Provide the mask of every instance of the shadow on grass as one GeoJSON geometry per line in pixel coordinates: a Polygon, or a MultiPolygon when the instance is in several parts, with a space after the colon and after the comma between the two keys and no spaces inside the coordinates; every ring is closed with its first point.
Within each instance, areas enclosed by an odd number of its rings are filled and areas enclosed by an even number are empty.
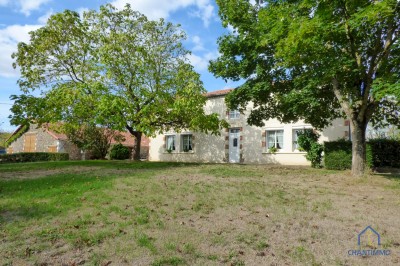
{"type": "Polygon", "coordinates": [[[376,171],[376,175],[378,175],[388,179],[399,180],[400,182],[400,168],[395,168],[386,167],[382,168],[377,168],[376,171]]]}

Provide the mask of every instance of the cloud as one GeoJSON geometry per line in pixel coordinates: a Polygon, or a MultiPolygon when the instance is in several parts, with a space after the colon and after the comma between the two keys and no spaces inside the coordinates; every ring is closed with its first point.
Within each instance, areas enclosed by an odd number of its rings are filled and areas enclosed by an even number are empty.
{"type": "Polygon", "coordinates": [[[205,49],[202,41],[200,37],[196,35],[192,37],[191,40],[194,45],[194,48],[193,46],[192,51],[204,51],[205,49]]]}
{"type": "Polygon", "coordinates": [[[19,75],[19,72],[12,67],[13,59],[11,58],[11,54],[17,51],[17,44],[20,42],[29,42],[30,38],[28,32],[38,29],[41,25],[11,25],[5,28],[0,29],[0,77],[15,77],[19,75]]]}
{"type": "Polygon", "coordinates": [[[48,19],[49,19],[50,16],[54,14],[53,9],[49,9],[51,10],[48,10],[45,14],[38,18],[38,22],[41,24],[46,24],[48,19]]]}
{"type": "Polygon", "coordinates": [[[38,9],[43,5],[53,0],[12,0],[14,1],[8,0],[0,0],[0,6],[7,6],[16,7],[18,11],[28,16],[30,15],[31,11],[37,10],[38,9]]]}
{"type": "Polygon", "coordinates": [[[39,9],[41,5],[45,4],[51,1],[52,0],[19,0],[18,3],[20,8],[20,12],[26,15],[27,16],[29,16],[31,11],[39,9]]]}
{"type": "Polygon", "coordinates": [[[215,59],[218,57],[218,52],[208,52],[201,55],[191,54],[187,55],[187,57],[191,64],[192,65],[194,66],[195,70],[200,72],[203,71],[207,70],[208,66],[210,60],[215,59]]]}
{"type": "Polygon", "coordinates": [[[214,8],[215,7],[211,4],[210,4],[209,0],[197,0],[196,3],[196,4],[198,8],[199,9],[194,12],[191,12],[190,15],[197,17],[203,20],[203,23],[206,28],[208,27],[212,18],[215,17],[214,8]]]}
{"type": "Polygon", "coordinates": [[[124,7],[128,2],[130,4],[132,9],[136,10],[146,15],[150,19],[168,18],[170,13],[175,11],[193,6],[198,9],[192,13],[193,15],[202,19],[205,26],[208,27],[211,18],[215,16],[214,7],[210,1],[211,0],[171,0],[167,1],[151,0],[115,0],[110,3],[120,9],[124,7]]]}

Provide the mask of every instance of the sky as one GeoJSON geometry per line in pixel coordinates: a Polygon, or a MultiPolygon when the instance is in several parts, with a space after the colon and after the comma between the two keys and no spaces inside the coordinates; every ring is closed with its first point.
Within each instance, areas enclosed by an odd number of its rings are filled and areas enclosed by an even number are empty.
{"type": "Polygon", "coordinates": [[[13,131],[16,127],[9,124],[10,109],[13,102],[9,99],[10,95],[21,93],[17,84],[20,72],[12,67],[13,60],[10,55],[16,51],[18,42],[29,42],[29,32],[37,29],[46,24],[48,17],[53,14],[68,9],[81,13],[90,9],[98,10],[101,5],[109,3],[120,9],[128,2],[132,8],[144,14],[150,19],[156,19],[163,18],[175,24],[180,24],[187,35],[187,39],[184,43],[185,47],[192,52],[189,58],[196,71],[200,74],[206,90],[211,91],[235,87],[240,84],[215,78],[207,69],[209,60],[218,58],[218,50],[217,41],[218,37],[229,32],[228,29],[223,28],[218,15],[218,8],[214,0],[170,0],[166,1],[160,0],[115,0],[111,1],[95,0],[68,1],[46,0],[0,0],[0,130],[13,131]]]}

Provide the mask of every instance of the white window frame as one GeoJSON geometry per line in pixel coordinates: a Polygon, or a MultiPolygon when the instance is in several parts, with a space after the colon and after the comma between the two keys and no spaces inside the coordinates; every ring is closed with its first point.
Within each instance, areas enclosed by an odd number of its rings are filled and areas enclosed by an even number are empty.
{"type": "Polygon", "coordinates": [[[169,144],[169,139],[173,139],[171,152],[175,152],[177,149],[177,136],[175,135],[165,135],[165,149],[168,153],[169,147],[170,149],[169,144]]]}
{"type": "Polygon", "coordinates": [[[183,134],[181,134],[181,152],[193,152],[193,134],[187,133],[183,134]],[[188,137],[189,143],[187,145],[191,146],[189,147],[191,148],[186,151],[185,150],[185,137],[188,137]]]}
{"type": "Polygon", "coordinates": [[[273,147],[278,149],[279,150],[283,150],[285,146],[284,135],[285,132],[284,129],[267,129],[266,132],[266,146],[267,152],[271,147],[272,149],[272,145],[270,148],[269,143],[269,137],[273,132],[274,134],[274,145],[273,147]],[[277,138],[278,138],[277,134],[276,133],[278,132],[282,132],[282,143],[279,143],[277,138]],[[277,143],[281,145],[278,147],[277,143]]]}
{"type": "Polygon", "coordinates": [[[229,110],[229,119],[238,119],[240,118],[240,114],[239,110],[229,110]]]}

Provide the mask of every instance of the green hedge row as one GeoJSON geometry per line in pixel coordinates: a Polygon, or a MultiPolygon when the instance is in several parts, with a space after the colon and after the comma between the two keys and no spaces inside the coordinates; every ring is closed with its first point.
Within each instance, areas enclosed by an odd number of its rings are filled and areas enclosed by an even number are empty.
{"type": "Polygon", "coordinates": [[[396,168],[400,167],[400,141],[387,139],[373,139],[368,142],[368,146],[371,150],[373,166],[376,167],[396,167],[396,168]]]}
{"type": "Polygon", "coordinates": [[[27,162],[48,161],[62,161],[69,160],[69,154],[67,153],[57,153],[35,152],[31,153],[25,152],[21,153],[9,154],[0,155],[0,163],[12,163],[27,162]]]}
{"type": "MultiPolygon", "coordinates": [[[[400,141],[385,139],[375,139],[367,142],[367,165],[370,167],[400,167],[400,141]]],[[[352,143],[348,141],[339,140],[339,141],[324,142],[324,164],[327,169],[342,170],[347,169],[351,169],[352,159],[352,143]]]]}

